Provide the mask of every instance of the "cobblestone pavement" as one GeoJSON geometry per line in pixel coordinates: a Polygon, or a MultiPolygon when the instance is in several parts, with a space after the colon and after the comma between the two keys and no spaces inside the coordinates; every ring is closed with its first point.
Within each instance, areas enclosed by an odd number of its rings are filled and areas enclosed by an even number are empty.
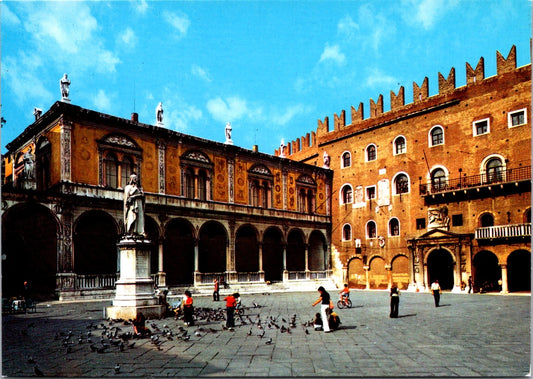
{"type": "MultiPolygon", "coordinates": [[[[288,327],[290,319],[296,314],[296,326],[287,333],[263,323],[265,334],[263,338],[258,337],[261,331],[256,325],[241,325],[238,320],[234,331],[222,330],[223,321],[207,323],[203,320],[188,328],[190,341],[176,338],[179,326],[184,326],[182,321],[169,318],[148,322],[148,327],[174,331],[173,339],[169,340],[159,333],[159,340],[164,341],[158,348],[149,338],[137,339],[134,348],[126,346],[123,352],[112,344],[103,353],[93,352],[86,340],[87,328],[91,323],[98,325],[98,330],[92,329],[92,343],[99,346],[103,324],[109,327],[109,322],[103,319],[103,308],[110,305],[111,301],[97,301],[60,303],[56,302],[38,304],[36,313],[4,315],[2,319],[2,376],[34,376],[34,365],[47,376],[89,377],[242,376],[324,376],[425,377],[430,376],[449,377],[454,376],[495,377],[528,375],[530,371],[530,296],[462,294],[443,293],[440,308],[434,307],[432,295],[425,293],[401,293],[399,319],[389,319],[389,293],[378,291],[351,291],[354,308],[337,310],[342,323],[339,330],[327,334],[302,326],[320,310],[310,306],[319,293],[313,292],[259,294],[244,294],[241,299],[251,320],[275,318],[280,326],[288,327]],[[64,340],[70,330],[72,334],[70,347],[64,346],[64,340]],[[118,363],[121,367],[118,374],[114,368],[118,363]],[[251,307],[254,302],[258,304],[258,308],[251,307]],[[194,332],[202,327],[198,336],[194,332]],[[80,333],[84,335],[80,344],[80,333]],[[28,362],[30,356],[35,363],[28,362]]],[[[195,297],[195,307],[223,308],[224,302],[213,302],[209,297],[195,297]]],[[[115,323],[123,333],[131,331],[133,327],[115,323]]]]}

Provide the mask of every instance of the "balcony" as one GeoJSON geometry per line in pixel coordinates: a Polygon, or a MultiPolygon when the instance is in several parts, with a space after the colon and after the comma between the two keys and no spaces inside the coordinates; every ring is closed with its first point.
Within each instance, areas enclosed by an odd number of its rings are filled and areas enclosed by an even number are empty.
{"type": "Polygon", "coordinates": [[[475,238],[478,240],[487,240],[525,238],[531,238],[531,223],[526,223],[524,224],[517,224],[497,226],[482,227],[475,230],[475,238]]]}
{"type": "Polygon", "coordinates": [[[531,191],[531,166],[509,168],[495,172],[462,177],[454,179],[450,179],[436,183],[427,184],[419,183],[419,194],[426,199],[426,203],[431,204],[448,201],[458,201],[506,195],[531,191]]]}

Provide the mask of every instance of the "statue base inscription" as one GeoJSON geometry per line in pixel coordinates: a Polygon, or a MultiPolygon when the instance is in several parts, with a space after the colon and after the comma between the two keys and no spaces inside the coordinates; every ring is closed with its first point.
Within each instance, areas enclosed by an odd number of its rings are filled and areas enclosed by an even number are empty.
{"type": "Polygon", "coordinates": [[[116,283],[116,291],[112,306],[105,309],[106,317],[114,319],[133,319],[141,313],[147,318],[158,318],[164,315],[165,309],[164,305],[158,304],[158,299],[154,293],[154,282],[150,276],[150,251],[151,245],[150,241],[138,236],[133,237],[129,236],[125,236],[118,244],[120,259],[120,276],[116,283]]]}

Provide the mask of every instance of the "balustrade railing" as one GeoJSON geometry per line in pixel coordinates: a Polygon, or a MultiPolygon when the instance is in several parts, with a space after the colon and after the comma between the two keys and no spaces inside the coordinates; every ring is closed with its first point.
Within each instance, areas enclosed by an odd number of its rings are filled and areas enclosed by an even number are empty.
{"type": "Polygon", "coordinates": [[[497,184],[501,184],[531,179],[531,166],[525,166],[527,167],[522,167],[503,169],[492,172],[458,178],[455,179],[441,180],[435,183],[427,184],[420,183],[420,195],[424,196],[434,194],[472,188],[497,184]]]}
{"type": "Polygon", "coordinates": [[[527,237],[531,236],[531,223],[526,223],[524,224],[517,224],[497,226],[482,227],[475,230],[475,239],[491,239],[506,238],[527,237]]]}
{"type": "Polygon", "coordinates": [[[117,274],[88,274],[84,275],[76,275],[75,288],[84,290],[91,289],[111,289],[115,287],[115,283],[117,279],[117,274]]]}
{"type": "Polygon", "coordinates": [[[260,276],[259,272],[240,272],[237,274],[237,278],[238,282],[259,282],[260,280],[260,276]]]}

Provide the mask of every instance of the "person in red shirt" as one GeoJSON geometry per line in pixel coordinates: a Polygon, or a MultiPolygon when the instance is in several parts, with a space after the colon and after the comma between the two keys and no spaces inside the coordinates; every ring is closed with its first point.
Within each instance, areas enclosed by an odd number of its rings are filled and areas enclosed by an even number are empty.
{"type": "Polygon", "coordinates": [[[219,293],[219,283],[217,279],[215,277],[214,282],[214,288],[213,297],[213,301],[218,301],[220,300],[219,293]]]}
{"type": "Polygon", "coordinates": [[[191,292],[188,290],[184,291],[185,297],[183,303],[184,321],[187,326],[191,326],[194,325],[193,312],[193,300],[191,292]]]}
{"type": "Polygon", "coordinates": [[[235,308],[237,303],[235,298],[234,295],[230,295],[223,299],[226,301],[226,308],[227,314],[226,323],[226,327],[231,328],[235,327],[234,316],[235,308]]]}

